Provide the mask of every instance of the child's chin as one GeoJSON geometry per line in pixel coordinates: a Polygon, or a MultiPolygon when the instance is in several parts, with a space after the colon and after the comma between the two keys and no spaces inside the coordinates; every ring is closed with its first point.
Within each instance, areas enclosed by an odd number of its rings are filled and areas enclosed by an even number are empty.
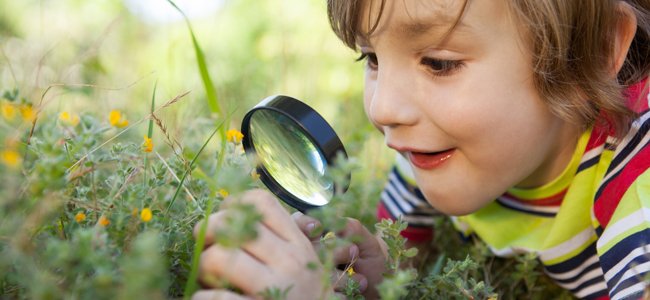
{"type": "Polygon", "coordinates": [[[478,202],[466,201],[458,200],[461,198],[457,198],[447,201],[428,201],[436,210],[446,215],[451,216],[462,216],[474,213],[487,205],[493,201],[482,201],[478,202]]]}

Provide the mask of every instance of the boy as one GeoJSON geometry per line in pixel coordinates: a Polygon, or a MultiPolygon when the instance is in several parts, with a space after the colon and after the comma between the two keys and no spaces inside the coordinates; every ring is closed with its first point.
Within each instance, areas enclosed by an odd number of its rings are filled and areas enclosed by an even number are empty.
{"type": "MultiPolygon", "coordinates": [[[[649,1],[478,0],[470,1],[433,0],[377,1],[330,0],[327,5],[333,30],[349,47],[360,51],[367,62],[364,104],[369,120],[386,136],[386,145],[399,152],[398,164],[390,176],[378,211],[380,217],[403,217],[412,226],[403,233],[413,243],[425,241],[430,234],[427,214],[439,212],[454,216],[455,224],[465,235],[473,234],[484,240],[498,256],[522,252],[537,252],[550,277],[580,298],[641,298],[645,285],[643,278],[650,268],[650,166],[648,94],[649,54],[649,1]]],[[[318,261],[311,243],[304,235],[316,226],[315,220],[299,214],[291,218],[267,192],[255,191],[246,194],[239,200],[254,204],[264,216],[258,239],[237,249],[227,249],[212,244],[202,254],[201,273],[224,278],[242,290],[243,294],[253,296],[268,287],[288,288],[290,299],[320,299],[333,291],[323,290],[321,268],[304,269],[307,264],[318,261]]],[[[356,221],[350,221],[342,236],[354,234],[364,237],[360,242],[336,253],[337,264],[354,260],[358,279],[367,298],[376,298],[375,286],[381,282],[385,258],[380,243],[356,221]]],[[[223,289],[199,292],[194,297],[215,296],[236,299],[247,297],[223,289]]],[[[209,219],[210,232],[224,224],[220,220],[229,213],[226,206],[209,219]]]]}

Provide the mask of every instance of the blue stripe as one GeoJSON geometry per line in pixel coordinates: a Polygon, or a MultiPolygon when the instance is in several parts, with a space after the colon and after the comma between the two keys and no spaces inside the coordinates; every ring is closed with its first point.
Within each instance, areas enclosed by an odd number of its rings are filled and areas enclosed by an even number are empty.
{"type": "Polygon", "coordinates": [[[572,257],[566,261],[558,263],[551,265],[546,265],[545,268],[548,272],[558,274],[567,272],[575,269],[578,267],[590,258],[597,255],[596,248],[596,242],[594,242],[577,255],[572,257]]]}
{"type": "MultiPolygon", "coordinates": [[[[633,285],[643,281],[644,277],[650,272],[647,271],[642,273],[641,273],[631,277],[627,279],[620,283],[620,285],[615,289],[610,292],[612,296],[614,296],[618,293],[627,288],[633,285]]],[[[635,295],[639,295],[639,296],[643,293],[644,289],[642,287],[641,289],[638,293],[632,294],[635,295]]],[[[630,296],[626,296],[631,298],[632,295],[628,295],[630,296]]],[[[615,284],[612,281],[612,285],[615,284]]]]}
{"type": "MultiPolygon", "coordinates": [[[[647,135],[650,128],[650,119],[648,119],[640,126],[639,130],[631,140],[619,154],[614,157],[604,176],[609,176],[610,172],[622,163],[621,162],[627,158],[630,153],[638,144],[641,139],[647,135]]],[[[603,182],[597,192],[594,199],[599,199],[601,195],[604,190],[609,184],[612,181],[617,177],[624,168],[621,168],[618,172],[613,175],[609,180],[603,182]]],[[[641,147],[644,148],[649,145],[648,144],[641,147]]]]}
{"type": "MultiPolygon", "coordinates": [[[[604,283],[605,281],[603,277],[602,276],[598,276],[585,282],[581,284],[577,287],[573,289],[569,290],[574,294],[585,288],[598,283],[604,283]]],[[[598,295],[604,295],[608,294],[608,289],[604,286],[602,289],[588,295],[591,295],[589,296],[598,295]]]]}
{"type": "Polygon", "coordinates": [[[646,228],[625,238],[614,246],[600,257],[601,265],[605,273],[612,268],[633,250],[642,246],[650,244],[650,229],[646,228]]]}
{"type": "Polygon", "coordinates": [[[640,125],[637,133],[630,140],[616,157],[612,160],[610,169],[616,168],[637,146],[648,132],[650,128],[650,118],[644,122],[644,123],[640,125]]]}
{"type": "Polygon", "coordinates": [[[647,255],[645,256],[640,256],[635,258],[629,263],[619,272],[613,277],[608,281],[611,283],[611,286],[614,286],[622,277],[625,272],[635,266],[649,261],[647,255]]]}
{"type": "MultiPolygon", "coordinates": [[[[570,278],[566,279],[560,279],[562,280],[554,279],[554,280],[559,283],[568,284],[579,280],[585,274],[595,269],[599,269],[600,265],[597,261],[590,265],[589,265],[583,269],[576,275],[570,278]]],[[[600,281],[604,281],[604,277],[600,275],[600,281]]]]}
{"type": "Polygon", "coordinates": [[[405,178],[401,175],[397,168],[397,167],[394,166],[391,171],[399,181],[400,184],[411,194],[415,196],[419,199],[424,202],[428,202],[418,187],[411,184],[407,182],[405,178]]]}
{"type": "MultiPolygon", "coordinates": [[[[395,207],[400,211],[394,213],[399,213],[399,215],[400,215],[404,214],[407,210],[395,200],[395,196],[390,193],[388,189],[384,189],[384,194],[388,197],[381,197],[385,204],[386,203],[390,202],[390,203],[395,205],[391,205],[395,207]]],[[[391,206],[386,205],[386,207],[389,211],[391,206]]]]}
{"type": "Polygon", "coordinates": [[[598,163],[601,157],[600,153],[599,155],[596,156],[580,164],[576,173],[576,174],[589,168],[598,163]]]}

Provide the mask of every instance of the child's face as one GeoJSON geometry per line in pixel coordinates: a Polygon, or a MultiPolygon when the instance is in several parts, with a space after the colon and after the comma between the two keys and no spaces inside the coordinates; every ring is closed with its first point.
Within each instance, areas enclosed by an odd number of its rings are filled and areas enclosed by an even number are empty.
{"type": "MultiPolygon", "coordinates": [[[[560,174],[569,161],[574,149],[579,130],[552,114],[534,87],[531,57],[503,1],[487,0],[470,1],[459,25],[444,39],[461,8],[461,1],[446,0],[426,1],[414,0],[394,1],[388,0],[377,29],[367,40],[359,43],[362,52],[368,54],[364,100],[366,112],[370,119],[384,134],[387,145],[397,150],[410,161],[419,187],[432,205],[443,212],[456,215],[471,213],[493,200],[512,186],[529,187],[541,186],[560,174]]],[[[365,16],[360,22],[364,33],[376,19],[377,5],[369,7],[366,0],[365,16]]]]}

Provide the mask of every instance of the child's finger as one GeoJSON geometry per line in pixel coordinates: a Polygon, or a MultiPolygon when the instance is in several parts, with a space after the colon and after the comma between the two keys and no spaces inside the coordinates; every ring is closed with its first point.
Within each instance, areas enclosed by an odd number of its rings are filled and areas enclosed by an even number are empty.
{"type": "Polygon", "coordinates": [[[270,270],[263,264],[245,252],[238,248],[232,249],[228,249],[215,244],[203,251],[200,258],[199,271],[202,282],[209,286],[214,287],[215,280],[222,279],[232,284],[243,291],[247,294],[255,294],[264,289],[269,282],[273,282],[273,276],[270,270]],[[255,281],[250,279],[255,277],[255,281]]]}
{"type": "Polygon", "coordinates": [[[199,235],[201,227],[203,226],[204,222],[208,222],[206,231],[205,236],[204,245],[204,249],[210,246],[214,243],[215,238],[214,233],[219,224],[222,223],[225,213],[225,209],[217,212],[210,215],[207,220],[202,220],[195,225],[193,229],[193,235],[196,240],[199,235]]]}
{"type": "Polygon", "coordinates": [[[304,254],[296,252],[297,248],[278,236],[263,224],[258,224],[257,229],[257,235],[256,239],[245,243],[242,248],[260,261],[270,266],[283,266],[289,263],[294,262],[296,257],[300,256],[304,256],[304,254]]]}
{"type": "Polygon", "coordinates": [[[333,254],[334,263],[337,265],[348,264],[352,262],[358,258],[359,250],[358,246],[354,244],[349,244],[349,243],[343,246],[335,248],[333,254]]]}
{"type": "Polygon", "coordinates": [[[252,300],[252,298],[235,293],[231,291],[225,290],[200,290],[193,295],[192,296],[191,300],[252,300]]]}
{"type": "Polygon", "coordinates": [[[304,238],[304,236],[292,219],[287,211],[280,205],[279,201],[272,194],[267,191],[257,189],[249,191],[243,194],[239,200],[226,199],[222,204],[222,208],[226,208],[231,205],[236,201],[241,201],[241,203],[251,204],[255,206],[258,212],[263,215],[263,223],[282,238],[288,241],[296,241],[304,238]]]}
{"type": "Polygon", "coordinates": [[[312,217],[305,215],[300,212],[294,212],[291,216],[294,221],[303,234],[308,237],[312,241],[319,241],[320,237],[323,232],[322,224],[316,219],[312,217]]]}

